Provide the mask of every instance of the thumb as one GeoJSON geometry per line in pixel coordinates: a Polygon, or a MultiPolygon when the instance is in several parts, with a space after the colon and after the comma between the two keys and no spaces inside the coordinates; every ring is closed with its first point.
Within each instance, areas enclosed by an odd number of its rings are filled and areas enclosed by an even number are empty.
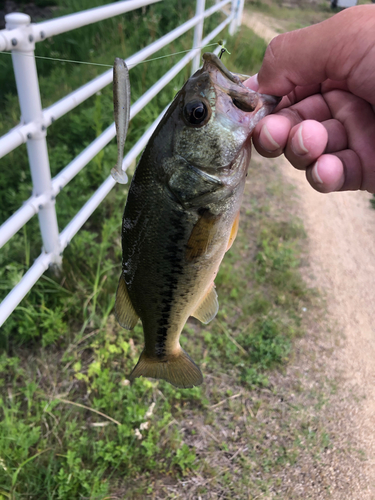
{"type": "MultiPolygon", "coordinates": [[[[353,69],[373,44],[373,34],[375,27],[375,5],[364,5],[347,9],[318,24],[299,30],[279,35],[272,40],[266,51],[263,63],[258,75],[259,92],[269,94],[281,96],[288,94],[296,87],[321,83],[328,79],[341,81],[347,79],[353,69]]],[[[253,87],[253,81],[244,84],[253,87]]]]}

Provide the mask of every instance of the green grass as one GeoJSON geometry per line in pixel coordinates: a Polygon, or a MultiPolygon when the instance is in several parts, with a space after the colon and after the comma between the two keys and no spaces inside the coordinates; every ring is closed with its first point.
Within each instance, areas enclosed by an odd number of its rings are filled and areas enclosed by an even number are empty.
{"type": "MultiPolygon", "coordinates": [[[[223,415],[214,406],[241,391],[258,400],[251,407],[240,438],[220,438],[217,442],[211,438],[207,449],[233,455],[241,447],[260,446],[253,452],[238,454],[236,464],[242,480],[235,488],[240,497],[245,488],[268,488],[267,481],[257,485],[245,477],[254,460],[264,473],[276,470],[288,461],[295,461],[304,445],[298,443],[300,432],[284,432],[293,444],[289,452],[283,447],[264,444],[266,431],[256,418],[259,408],[269,405],[262,397],[256,396],[258,387],[273,392],[268,376],[273,368],[285,365],[291,353],[293,338],[303,334],[301,306],[310,304],[311,296],[303,284],[298,271],[299,255],[304,239],[303,229],[297,219],[281,219],[270,205],[265,191],[278,187],[279,179],[272,179],[272,171],[259,173],[259,167],[254,164],[249,175],[254,184],[246,193],[239,234],[234,245],[224,260],[217,280],[220,308],[217,320],[203,327],[193,319],[188,322],[182,340],[185,348],[202,367],[205,375],[205,385],[191,390],[178,390],[164,382],[139,379],[131,387],[125,378],[142,350],[142,328],[138,324],[132,333],[117,326],[112,313],[114,287],[108,296],[102,277],[111,275],[112,261],[99,266],[93,251],[85,254],[86,261],[92,261],[91,279],[82,268],[79,284],[85,279],[93,285],[80,291],[82,311],[75,332],[70,328],[51,341],[55,331],[51,323],[39,325],[43,335],[23,345],[12,341],[0,359],[2,406],[3,417],[0,423],[0,456],[4,462],[0,475],[4,498],[77,498],[81,496],[104,498],[111,493],[116,498],[144,498],[147,491],[150,497],[164,489],[159,483],[162,477],[173,483],[180,479],[202,474],[218,488],[233,490],[233,477],[221,473],[224,469],[221,464],[213,464],[191,443],[204,425],[213,434],[224,428],[229,436],[241,422],[241,412],[247,407],[243,400],[229,400],[223,415]]],[[[73,301],[72,295],[59,293],[60,317],[65,319],[73,301]]],[[[88,242],[96,248],[96,258],[105,253],[103,242],[109,235],[103,232],[98,243],[82,238],[82,248],[89,249],[88,242]]],[[[285,203],[281,194],[274,201],[285,203]]],[[[67,273],[66,283],[73,279],[67,273]]]]}
{"type": "MultiPolygon", "coordinates": [[[[191,390],[179,390],[163,382],[138,378],[131,387],[126,378],[142,350],[143,336],[140,323],[131,333],[124,330],[114,320],[113,305],[121,263],[120,229],[127,188],[118,185],[90,218],[65,251],[62,275],[57,278],[46,272],[0,330],[0,499],[151,498],[176,498],[180,489],[187,498],[208,498],[211,491],[235,498],[252,498],[250,494],[265,494],[278,486],[273,476],[288,463],[296,463],[305,445],[305,434],[319,460],[319,450],[330,441],[323,431],[309,433],[312,417],[303,413],[302,405],[286,410],[287,417],[277,418],[272,402],[278,390],[274,378],[293,355],[293,341],[304,334],[303,308],[310,305],[314,298],[301,279],[299,267],[305,239],[301,223],[289,213],[292,207],[289,191],[272,167],[254,164],[250,169],[237,240],[225,258],[216,281],[220,304],[218,318],[204,327],[192,318],[185,327],[181,343],[202,368],[206,383],[191,390]],[[272,428],[279,440],[270,440],[269,433],[272,428]],[[269,415],[272,426],[260,416],[269,415]]],[[[111,63],[115,55],[127,55],[160,36],[160,25],[167,30],[191,15],[191,5],[177,0],[147,8],[147,16],[138,11],[125,20],[118,18],[46,42],[41,54],[111,63]]],[[[106,89],[54,124],[48,131],[48,145],[53,176],[112,121],[111,88],[106,89]]],[[[116,160],[116,145],[112,141],[57,197],[58,222],[61,230],[106,177],[116,160]]],[[[0,289],[3,297],[13,287],[40,252],[41,243],[35,218],[4,247],[0,255],[0,289]]],[[[30,195],[31,184],[24,147],[19,148],[2,159],[0,212],[3,221],[30,195]]],[[[97,68],[38,62],[44,107],[97,74],[97,68]]],[[[251,74],[259,69],[266,45],[250,31],[243,28],[239,36],[226,42],[233,55],[224,59],[230,70],[251,74]]],[[[187,68],[131,124],[126,147],[130,147],[170,100],[189,74],[187,68]]],[[[132,94],[134,101],[178,59],[172,58],[139,66],[131,71],[132,94]]],[[[19,113],[13,86],[9,85],[1,98],[4,106],[0,134],[17,123],[19,113]]],[[[168,53],[190,47],[192,40],[189,34],[160,53],[168,53]]],[[[67,0],[59,15],[73,9],[75,2],[67,0]]],[[[95,6],[92,2],[80,2],[80,8],[95,6]]]]}

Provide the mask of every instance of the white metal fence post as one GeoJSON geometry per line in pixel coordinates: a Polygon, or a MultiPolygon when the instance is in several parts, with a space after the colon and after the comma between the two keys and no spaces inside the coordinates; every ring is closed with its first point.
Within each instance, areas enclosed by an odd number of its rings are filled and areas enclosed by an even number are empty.
{"type": "Polygon", "coordinates": [[[46,128],[43,122],[42,107],[34,52],[35,44],[30,23],[30,16],[20,13],[13,13],[5,16],[7,30],[17,29],[17,35],[12,40],[12,58],[22,118],[22,122],[26,124],[33,121],[38,123],[37,132],[27,135],[27,148],[33,186],[33,195],[37,196],[46,193],[50,193],[48,200],[44,205],[39,207],[39,223],[42,236],[44,251],[53,255],[52,264],[61,265],[62,260],[60,254],[59,234],[55,206],[55,199],[52,195],[51,176],[46,139],[46,128]]]}
{"type": "Polygon", "coordinates": [[[234,35],[237,29],[238,24],[236,23],[238,22],[237,15],[238,17],[239,0],[232,0],[231,5],[231,14],[234,15],[234,16],[229,26],[229,33],[232,37],[234,35]]]}
{"type": "MultiPolygon", "coordinates": [[[[203,33],[203,29],[204,19],[202,19],[195,27],[194,33],[193,48],[202,46],[201,45],[203,33]]],[[[201,51],[194,57],[192,63],[192,74],[196,72],[199,68],[201,64],[201,51]]],[[[196,16],[203,14],[205,9],[205,0],[197,0],[196,7],[196,16]]]]}
{"type": "Polygon", "coordinates": [[[239,0],[239,5],[237,13],[237,29],[241,26],[242,22],[242,17],[243,13],[244,5],[245,0],[239,0]]]}

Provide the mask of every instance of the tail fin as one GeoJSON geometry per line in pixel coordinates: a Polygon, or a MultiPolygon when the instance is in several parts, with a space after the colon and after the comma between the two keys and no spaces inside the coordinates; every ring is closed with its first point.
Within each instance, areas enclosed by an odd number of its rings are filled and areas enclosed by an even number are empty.
{"type": "Polygon", "coordinates": [[[184,350],[181,349],[178,355],[168,356],[161,360],[157,358],[148,357],[143,351],[137,364],[129,376],[129,380],[132,381],[136,378],[142,376],[165,380],[176,387],[183,388],[191,388],[195,386],[199,386],[203,381],[203,377],[199,368],[184,350]]]}

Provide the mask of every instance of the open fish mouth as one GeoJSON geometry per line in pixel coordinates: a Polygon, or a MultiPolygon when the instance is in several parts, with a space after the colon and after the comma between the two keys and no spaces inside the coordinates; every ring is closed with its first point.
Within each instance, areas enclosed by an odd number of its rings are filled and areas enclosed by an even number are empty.
{"type": "Polygon", "coordinates": [[[204,53],[203,58],[204,62],[203,71],[207,71],[210,75],[215,84],[219,86],[221,90],[230,96],[234,105],[243,112],[256,112],[262,108],[264,110],[264,115],[271,113],[280,101],[282,97],[273,96],[265,94],[260,94],[244,86],[243,81],[248,77],[230,72],[224,65],[222,61],[213,53],[204,53]],[[229,82],[233,83],[230,86],[229,82]]]}

